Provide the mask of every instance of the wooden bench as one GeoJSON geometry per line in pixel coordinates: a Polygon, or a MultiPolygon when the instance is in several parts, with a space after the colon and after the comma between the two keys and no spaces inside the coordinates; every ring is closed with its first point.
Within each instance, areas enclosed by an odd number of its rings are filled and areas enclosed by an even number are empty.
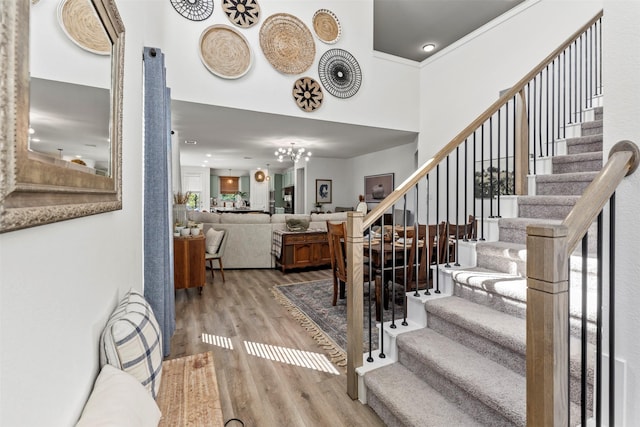
{"type": "Polygon", "coordinates": [[[157,403],[162,413],[159,426],[170,427],[215,427],[224,425],[212,352],[205,352],[200,354],[165,360],[162,367],[162,379],[157,399],[157,403]]]}

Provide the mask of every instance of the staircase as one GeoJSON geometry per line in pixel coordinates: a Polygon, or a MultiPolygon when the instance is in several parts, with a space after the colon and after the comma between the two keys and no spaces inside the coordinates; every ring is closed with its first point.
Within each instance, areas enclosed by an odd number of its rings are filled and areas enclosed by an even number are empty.
{"type": "MultiPolygon", "coordinates": [[[[552,174],[535,176],[535,195],[518,197],[518,218],[503,218],[498,221],[500,240],[493,242],[477,242],[476,247],[477,266],[448,270],[452,285],[452,295],[429,299],[424,304],[428,327],[397,335],[397,362],[368,372],[364,376],[367,402],[388,426],[526,426],[526,386],[525,371],[526,349],[526,225],[534,223],[560,223],[602,166],[602,107],[593,109],[593,120],[580,124],[581,136],[566,139],[566,154],[552,157],[552,174]]],[[[572,288],[570,306],[572,330],[577,330],[580,311],[580,290],[572,288]]],[[[570,369],[572,377],[580,371],[580,346],[572,343],[570,369]]],[[[580,402],[579,380],[571,378],[571,401],[580,402]]],[[[581,261],[572,256],[571,276],[581,274],[581,261]]],[[[578,420],[579,408],[572,402],[572,420],[578,420]]],[[[593,382],[593,361],[589,361],[589,385],[593,382]]],[[[595,247],[593,238],[589,238],[590,250],[595,247]]],[[[587,282],[590,290],[593,282],[590,277],[587,282]]],[[[589,308],[589,320],[594,309],[589,308]]],[[[590,393],[586,401],[593,401],[590,393]]]]}

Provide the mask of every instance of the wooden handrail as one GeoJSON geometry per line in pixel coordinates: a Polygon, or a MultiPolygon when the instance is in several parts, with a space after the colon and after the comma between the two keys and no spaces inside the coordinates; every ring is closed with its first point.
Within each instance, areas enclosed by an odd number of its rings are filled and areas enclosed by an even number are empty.
{"type": "Polygon", "coordinates": [[[588,22],[575,32],[562,44],[546,57],[519,81],[502,95],[490,106],[440,150],[409,177],[371,211],[364,217],[363,227],[367,228],[390,208],[422,178],[432,171],[435,167],[451,153],[512,98],[521,92],[526,85],[572,43],[576,40],[589,28],[603,16],[602,9],[588,22]]]}
{"type": "Polygon", "coordinates": [[[567,240],[569,254],[573,251],[612,195],[624,177],[634,172],[640,160],[640,152],[638,148],[633,142],[624,140],[619,142],[611,149],[607,163],[585,190],[582,196],[578,201],[562,223],[568,229],[567,240]]]}

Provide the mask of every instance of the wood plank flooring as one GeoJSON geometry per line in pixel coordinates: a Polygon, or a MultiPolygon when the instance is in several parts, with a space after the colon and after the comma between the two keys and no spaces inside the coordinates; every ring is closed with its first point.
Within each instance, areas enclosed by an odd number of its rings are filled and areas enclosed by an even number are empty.
{"type": "MultiPolygon", "coordinates": [[[[254,270],[225,270],[226,282],[222,282],[221,275],[217,271],[214,280],[207,269],[207,284],[200,295],[197,289],[177,290],[176,295],[176,331],[171,342],[171,359],[207,351],[213,352],[224,420],[240,418],[246,427],[349,426],[385,426],[369,407],[349,398],[346,392],[346,377],[344,368],[337,368],[339,375],[250,355],[245,346],[246,341],[324,354],[323,350],[272,295],[270,289],[277,284],[302,282],[330,278],[330,269],[286,273],[273,269],[254,270]],[[202,333],[221,338],[218,344],[209,344],[202,340],[202,333]],[[228,342],[234,349],[225,348],[228,342]]],[[[239,426],[241,424],[230,422],[229,427],[239,426]]]]}

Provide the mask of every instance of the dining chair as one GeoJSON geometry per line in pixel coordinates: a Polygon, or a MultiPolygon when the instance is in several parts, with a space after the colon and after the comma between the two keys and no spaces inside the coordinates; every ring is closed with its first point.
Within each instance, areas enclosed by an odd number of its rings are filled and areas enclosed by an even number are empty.
{"type": "MultiPolygon", "coordinates": [[[[447,245],[446,240],[445,228],[445,223],[441,222],[439,225],[433,224],[429,225],[421,224],[405,229],[398,229],[398,236],[407,240],[412,239],[408,245],[407,243],[408,255],[405,262],[400,262],[400,265],[396,265],[394,273],[394,280],[401,288],[405,292],[418,289],[426,289],[431,286],[431,265],[443,263],[447,245]],[[415,239],[416,229],[419,236],[415,239]]],[[[388,284],[385,288],[385,310],[388,299],[388,284]]],[[[401,244],[396,241],[396,245],[401,244]]]]}
{"type": "Polygon", "coordinates": [[[223,267],[222,258],[224,254],[228,237],[228,230],[223,230],[223,237],[220,243],[216,252],[214,253],[205,252],[205,259],[209,264],[211,272],[212,278],[214,278],[213,260],[217,260],[219,265],[220,272],[224,283],[225,282],[224,271],[223,267]]]}
{"type": "MultiPolygon", "coordinates": [[[[347,273],[346,250],[345,244],[346,238],[346,222],[337,222],[327,221],[327,231],[333,281],[333,295],[332,306],[337,305],[338,293],[341,299],[345,297],[345,288],[347,280],[347,273]]],[[[363,269],[363,277],[365,283],[369,281],[369,270],[366,265],[363,269]]]]}
{"type": "Polygon", "coordinates": [[[337,303],[338,293],[339,290],[341,298],[345,296],[345,284],[347,280],[347,276],[345,256],[344,241],[346,238],[346,224],[343,222],[333,222],[327,221],[327,232],[333,280],[333,297],[332,304],[334,307],[337,303]]]}
{"type": "Polygon", "coordinates": [[[445,251],[445,263],[456,262],[457,258],[457,242],[460,240],[465,241],[477,239],[477,220],[473,215],[469,215],[467,223],[461,224],[455,224],[447,223],[446,229],[446,233],[448,237],[448,251],[445,251]]]}

